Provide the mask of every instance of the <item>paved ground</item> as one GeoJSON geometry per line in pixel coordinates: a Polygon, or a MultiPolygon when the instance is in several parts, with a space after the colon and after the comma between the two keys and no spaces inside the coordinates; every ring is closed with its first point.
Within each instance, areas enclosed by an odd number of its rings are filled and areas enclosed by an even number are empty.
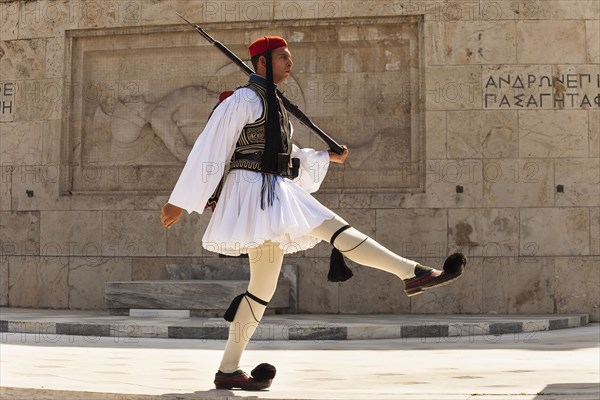
{"type": "Polygon", "coordinates": [[[5,399],[149,399],[312,399],[485,400],[598,400],[600,396],[600,324],[594,323],[583,327],[549,331],[499,335],[347,341],[343,340],[263,341],[250,343],[242,364],[249,370],[261,362],[270,362],[279,369],[271,390],[262,392],[214,391],[212,382],[224,345],[222,340],[171,339],[28,334],[8,332],[1,333],[0,398],[5,399]]]}

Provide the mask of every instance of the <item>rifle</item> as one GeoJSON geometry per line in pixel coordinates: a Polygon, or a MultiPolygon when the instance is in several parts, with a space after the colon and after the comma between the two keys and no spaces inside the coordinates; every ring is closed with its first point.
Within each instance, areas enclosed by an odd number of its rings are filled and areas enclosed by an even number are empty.
{"type": "MultiPolygon", "coordinates": [[[[311,121],[309,117],[304,114],[299,108],[288,99],[277,89],[277,94],[281,99],[287,111],[293,115],[303,124],[319,136],[330,148],[334,152],[338,154],[342,154],[344,150],[338,143],[311,121]]],[[[238,57],[225,46],[221,43],[213,38],[198,25],[191,22],[184,18],[183,16],[176,12],[178,16],[188,23],[210,43],[219,49],[245,73],[249,75],[254,73],[253,69],[247,65],[238,57]]]]}

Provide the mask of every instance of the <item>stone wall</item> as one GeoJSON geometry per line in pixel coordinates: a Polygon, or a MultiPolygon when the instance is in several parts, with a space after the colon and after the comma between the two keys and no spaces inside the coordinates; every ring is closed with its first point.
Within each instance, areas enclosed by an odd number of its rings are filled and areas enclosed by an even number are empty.
{"type": "MultiPolygon", "coordinates": [[[[285,34],[297,59],[292,83],[305,92],[301,104],[316,121],[341,142],[353,145],[354,164],[335,167],[317,198],[358,228],[394,251],[425,263],[438,264],[447,253],[460,249],[470,256],[468,273],[455,284],[409,299],[403,295],[401,281],[379,271],[354,265],[355,277],[342,285],[326,283],[329,249],[325,243],[287,260],[300,266],[299,286],[300,312],[329,313],[548,313],[589,312],[593,320],[600,320],[600,90],[600,0],[322,1],[71,0],[1,1],[0,6],[0,250],[0,306],[102,309],[104,281],[164,278],[166,263],[240,264],[245,260],[219,258],[201,248],[200,242],[210,214],[186,216],[170,231],[161,227],[158,215],[182,162],[156,131],[149,130],[146,120],[118,119],[116,101],[142,95],[148,103],[156,103],[175,88],[206,84],[206,78],[218,77],[216,86],[197,102],[196,118],[182,129],[187,141],[202,125],[221,85],[234,85],[241,78],[216,51],[212,53],[200,37],[180,22],[173,9],[207,28],[242,56],[247,43],[264,33],[285,34]],[[99,137],[108,125],[120,144],[116,149],[99,137]],[[397,170],[381,169],[372,160],[388,161],[399,153],[397,170]],[[185,60],[204,60],[213,64],[199,74],[185,60]],[[368,144],[385,137],[395,146],[370,149],[368,144]],[[319,52],[313,31],[321,34],[327,52],[319,52]],[[146,66],[130,60],[142,60],[150,54],[146,66]]],[[[302,145],[321,146],[300,128],[297,137],[302,145]]]]}

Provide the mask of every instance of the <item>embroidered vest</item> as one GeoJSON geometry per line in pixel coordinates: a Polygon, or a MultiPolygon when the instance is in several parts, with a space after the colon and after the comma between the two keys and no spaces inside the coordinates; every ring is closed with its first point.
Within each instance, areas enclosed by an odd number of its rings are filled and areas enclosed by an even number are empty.
{"type": "MultiPolygon", "coordinates": [[[[262,115],[254,122],[248,124],[243,128],[237,143],[230,165],[230,169],[245,169],[258,172],[262,172],[261,160],[265,147],[266,117],[268,114],[268,106],[266,98],[266,88],[263,86],[254,82],[249,82],[245,87],[254,91],[259,97],[263,107],[262,115]]],[[[283,153],[279,155],[281,159],[278,164],[278,175],[283,176],[289,176],[291,146],[290,128],[289,117],[281,100],[277,98],[281,112],[279,113],[280,121],[280,129],[282,137],[283,149],[283,153]]]]}
{"type": "MultiPolygon", "coordinates": [[[[266,94],[266,88],[256,82],[250,82],[243,87],[253,90],[258,96],[263,107],[261,115],[257,120],[244,126],[236,144],[235,150],[229,165],[229,169],[244,169],[263,173],[263,187],[262,194],[264,198],[266,188],[268,196],[268,203],[271,204],[274,196],[274,187],[276,176],[281,176],[294,178],[298,175],[299,165],[299,159],[291,159],[291,130],[288,114],[281,100],[277,97],[281,111],[279,112],[282,140],[284,153],[279,154],[278,163],[278,175],[267,174],[262,171],[261,159],[265,149],[266,117],[268,113],[266,94]]],[[[219,198],[226,175],[225,173],[217,188],[208,201],[206,207],[214,210],[219,198]]],[[[264,208],[263,198],[261,198],[261,208],[264,208]]]]}

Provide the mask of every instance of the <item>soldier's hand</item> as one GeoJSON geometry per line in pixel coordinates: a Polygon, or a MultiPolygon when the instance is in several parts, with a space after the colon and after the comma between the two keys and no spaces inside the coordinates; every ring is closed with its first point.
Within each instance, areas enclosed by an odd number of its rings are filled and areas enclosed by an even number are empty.
{"type": "Polygon", "coordinates": [[[330,151],[329,150],[330,162],[331,162],[343,164],[348,156],[349,152],[348,148],[347,147],[342,145],[343,150],[342,154],[338,154],[334,152],[330,151]]]}
{"type": "Polygon", "coordinates": [[[161,221],[163,225],[167,228],[169,228],[176,222],[180,219],[183,209],[167,202],[162,208],[161,217],[161,221]]]}

